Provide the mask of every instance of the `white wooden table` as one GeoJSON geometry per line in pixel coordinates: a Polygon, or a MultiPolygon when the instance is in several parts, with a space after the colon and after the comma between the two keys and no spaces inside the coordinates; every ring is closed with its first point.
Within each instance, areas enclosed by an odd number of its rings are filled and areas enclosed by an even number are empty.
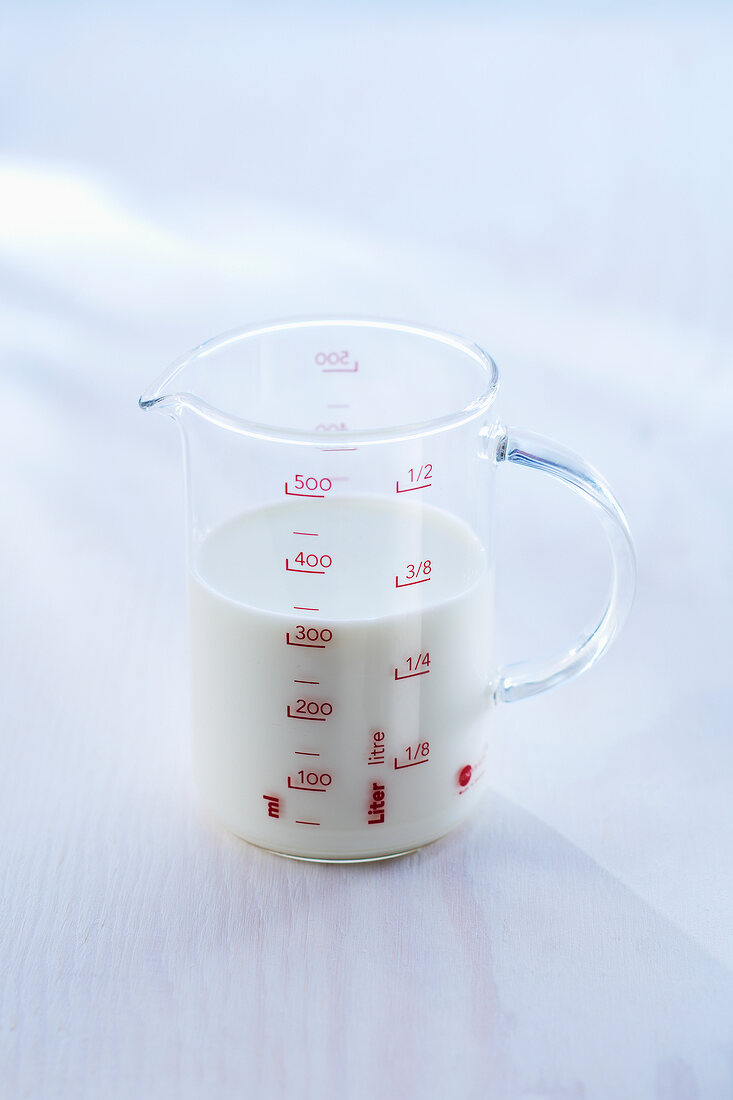
{"type": "MultiPolygon", "coordinates": [[[[216,34],[190,12],[174,25],[150,14],[144,38],[120,9],[92,25],[74,8],[48,42],[35,40],[40,16],[24,9],[7,21],[3,80],[19,88],[11,147],[20,159],[0,164],[0,241],[6,260],[0,405],[0,660],[2,696],[0,799],[0,1095],[38,1100],[445,1098],[508,1100],[716,1100],[733,1095],[731,568],[730,187],[722,163],[731,86],[724,22],[514,23],[445,16],[417,24],[381,13],[369,24],[242,22],[222,11],[216,34]],[[578,448],[606,474],[628,511],[640,562],[637,606],[614,650],[584,678],[553,694],[503,709],[492,742],[492,789],[473,821],[450,837],[400,861],[352,867],[311,866],[267,855],[226,834],[197,804],[189,767],[181,464],[174,430],[137,412],[136,395],[177,352],[230,326],[288,313],[351,310],[419,319],[472,336],[500,360],[503,416],[578,448]],[[182,119],[222,157],[220,169],[192,154],[182,119]],[[330,177],[322,157],[338,150],[330,177]],[[475,164],[449,158],[460,147],[475,164]]],[[[502,657],[521,657],[560,644],[597,606],[607,565],[600,537],[579,502],[516,471],[503,471],[498,536],[498,627],[502,657]]]]}

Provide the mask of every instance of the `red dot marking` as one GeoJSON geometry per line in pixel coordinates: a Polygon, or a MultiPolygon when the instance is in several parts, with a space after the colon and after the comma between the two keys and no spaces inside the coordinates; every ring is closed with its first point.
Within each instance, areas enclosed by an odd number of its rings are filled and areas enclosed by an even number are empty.
{"type": "Polygon", "coordinates": [[[472,768],[469,764],[463,767],[458,776],[458,782],[461,787],[467,786],[470,781],[472,774],[472,768]]]}

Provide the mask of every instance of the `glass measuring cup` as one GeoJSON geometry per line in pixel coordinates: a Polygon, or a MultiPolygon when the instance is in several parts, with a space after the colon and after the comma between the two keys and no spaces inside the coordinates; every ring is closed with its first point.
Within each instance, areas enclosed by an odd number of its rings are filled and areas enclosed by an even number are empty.
{"type": "Polygon", "coordinates": [[[631,606],[635,575],[633,547],[624,515],[607,486],[590,465],[554,442],[503,425],[494,411],[498,368],[482,349],[454,335],[396,321],[324,317],[286,320],[227,333],[182,356],[140,399],[140,406],[170,414],[181,427],[186,479],[194,771],[205,803],[230,830],[258,846],[289,856],[324,861],[359,861],[397,856],[445,835],[471,812],[487,783],[487,745],[496,704],[532,696],[584,671],[607,649],[631,606]],[[508,461],[558,477],[595,505],[609,540],[613,566],[609,600],[601,619],[585,640],[559,656],[500,669],[494,664],[492,615],[494,487],[497,470],[508,461]]]}

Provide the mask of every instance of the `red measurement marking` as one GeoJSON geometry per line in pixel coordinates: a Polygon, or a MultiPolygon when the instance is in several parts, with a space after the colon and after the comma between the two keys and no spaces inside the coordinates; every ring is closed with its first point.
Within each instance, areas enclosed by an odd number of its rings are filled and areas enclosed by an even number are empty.
{"type": "Polygon", "coordinates": [[[339,367],[330,367],[322,368],[322,373],[357,373],[359,364],[355,360],[353,368],[339,367]]]}
{"type": "Polygon", "coordinates": [[[396,482],[396,493],[402,493],[416,490],[431,487],[432,469],[432,464],[428,463],[419,467],[418,469],[412,468],[408,470],[409,479],[408,477],[409,484],[401,487],[399,481],[396,482]]]}
{"type": "Polygon", "coordinates": [[[427,652],[418,654],[417,658],[408,657],[405,663],[410,671],[400,676],[396,667],[394,671],[394,678],[396,681],[423,675],[430,673],[430,654],[427,652]]]}
{"type": "Polygon", "coordinates": [[[367,761],[367,765],[383,764],[385,761],[385,749],[384,745],[385,735],[384,731],[376,730],[372,736],[372,748],[367,761]]]}
{"type": "Polygon", "coordinates": [[[286,557],[286,571],[290,571],[302,573],[313,574],[319,574],[324,575],[326,570],[310,569],[302,569],[291,567],[289,563],[289,559],[286,557]]]}
{"type": "Polygon", "coordinates": [[[280,800],[277,796],[263,795],[263,799],[267,802],[268,817],[279,819],[280,804],[280,800]]]}
{"type": "Polygon", "coordinates": [[[394,766],[395,770],[400,770],[409,767],[416,766],[423,763],[429,762],[429,755],[430,747],[429,742],[418,742],[415,747],[409,746],[405,750],[408,762],[403,764],[398,764],[398,758],[394,758],[394,766]]]}
{"type": "Polygon", "coordinates": [[[314,685],[318,686],[320,682],[316,681],[308,681],[296,679],[294,679],[293,683],[300,683],[305,684],[314,685]]]}
{"type": "Polygon", "coordinates": [[[327,787],[307,786],[299,786],[291,782],[291,777],[288,777],[288,788],[296,790],[300,790],[318,793],[324,793],[327,791],[327,787]]]}
{"type": "Polygon", "coordinates": [[[290,704],[287,707],[287,716],[290,718],[311,721],[317,721],[324,722],[328,719],[326,717],[308,716],[309,715],[291,713],[290,704]]]}
{"type": "Polygon", "coordinates": [[[302,770],[296,773],[301,785],[292,783],[292,777],[288,776],[288,786],[292,789],[316,791],[325,792],[332,782],[333,777],[327,772],[320,773],[302,770]]]}
{"type": "Polygon", "coordinates": [[[428,577],[418,580],[407,581],[402,583],[399,582],[399,577],[395,577],[395,587],[397,588],[410,586],[410,585],[426,583],[432,578],[428,577]]]}
{"type": "Polygon", "coordinates": [[[371,800],[368,807],[367,820],[367,824],[384,823],[385,819],[385,786],[383,783],[373,782],[371,789],[371,800]]]}
{"type": "Polygon", "coordinates": [[[318,612],[320,609],[318,608],[301,606],[299,605],[293,605],[293,610],[306,610],[314,612],[318,612]]]}
{"type": "Polygon", "coordinates": [[[286,571],[312,573],[316,574],[325,572],[334,563],[330,554],[323,554],[319,557],[316,553],[306,555],[304,551],[300,551],[294,559],[295,565],[291,566],[288,558],[286,558],[286,571]],[[313,563],[309,560],[313,557],[313,563]]]}
{"type": "Polygon", "coordinates": [[[308,752],[300,750],[294,750],[294,754],[299,755],[304,755],[314,757],[318,757],[321,755],[320,753],[308,752]]]}
{"type": "Polygon", "coordinates": [[[295,492],[290,490],[286,481],[285,484],[285,495],[289,495],[298,497],[302,497],[316,499],[322,499],[325,495],[324,493],[304,492],[295,492]]]}
{"type": "Polygon", "coordinates": [[[396,588],[427,582],[431,579],[432,563],[430,559],[426,559],[417,563],[409,563],[406,568],[405,577],[405,581],[401,582],[397,576],[394,584],[396,588]]]}
{"type": "Polygon", "coordinates": [[[293,531],[293,534],[300,535],[304,535],[309,536],[318,537],[318,533],[301,531],[293,531]]]}
{"type": "Polygon", "coordinates": [[[296,473],[294,477],[294,484],[293,489],[290,489],[288,481],[285,482],[285,494],[300,497],[321,499],[332,487],[332,482],[330,478],[326,477],[318,478],[312,475],[305,475],[301,473],[296,473]]]}
{"type": "Polygon", "coordinates": [[[287,706],[287,716],[293,718],[306,717],[310,720],[325,721],[333,712],[333,706],[329,701],[318,702],[312,699],[298,698],[295,711],[291,711],[290,705],[287,706]]]}
{"type": "Polygon", "coordinates": [[[324,648],[333,639],[333,633],[330,628],[326,627],[320,629],[313,627],[306,628],[303,624],[298,624],[295,628],[294,640],[291,640],[290,632],[286,632],[286,644],[291,645],[309,648],[324,648]]]}
{"type": "Polygon", "coordinates": [[[303,820],[296,820],[295,823],[300,824],[320,826],[321,823],[319,822],[303,820]]]}
{"type": "Polygon", "coordinates": [[[460,796],[473,789],[486,772],[488,749],[485,745],[479,758],[473,765],[465,765],[458,774],[457,779],[459,787],[458,794],[460,796]]]}
{"type": "Polygon", "coordinates": [[[399,482],[396,482],[396,493],[402,493],[431,487],[430,483],[412,486],[404,488],[400,488],[399,482]]]}

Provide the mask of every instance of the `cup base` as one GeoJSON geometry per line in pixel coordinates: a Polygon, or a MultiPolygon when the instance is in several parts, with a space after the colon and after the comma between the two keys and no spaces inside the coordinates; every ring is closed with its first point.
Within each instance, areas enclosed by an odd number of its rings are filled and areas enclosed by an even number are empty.
{"type": "Polygon", "coordinates": [[[318,844],[312,843],[315,837],[308,836],[309,844],[305,844],[297,828],[253,830],[248,823],[232,820],[226,815],[216,812],[209,803],[206,807],[226,830],[254,847],[280,857],[306,863],[351,865],[385,861],[404,857],[435,843],[459,828],[472,813],[483,792],[483,784],[478,784],[469,798],[461,799],[460,813],[455,805],[439,817],[389,828],[390,835],[383,836],[383,846],[368,843],[373,837],[363,837],[363,830],[355,835],[333,829],[319,833],[318,844]]]}
{"type": "Polygon", "coordinates": [[[311,854],[282,850],[270,845],[258,842],[233,828],[224,821],[218,819],[220,824],[240,840],[259,850],[278,857],[299,862],[329,865],[354,865],[380,862],[403,858],[435,843],[459,827],[463,822],[456,822],[436,835],[398,850],[375,853],[337,855],[333,853],[311,854]]]}
{"type": "MultiPolygon", "coordinates": [[[[383,854],[345,857],[329,856],[309,856],[277,851],[277,850],[254,845],[262,850],[283,858],[301,862],[337,865],[351,865],[386,861],[401,858],[417,851],[427,845],[418,845],[398,852],[383,854]]],[[[434,843],[434,841],[428,841],[427,844],[434,843]]]]}

